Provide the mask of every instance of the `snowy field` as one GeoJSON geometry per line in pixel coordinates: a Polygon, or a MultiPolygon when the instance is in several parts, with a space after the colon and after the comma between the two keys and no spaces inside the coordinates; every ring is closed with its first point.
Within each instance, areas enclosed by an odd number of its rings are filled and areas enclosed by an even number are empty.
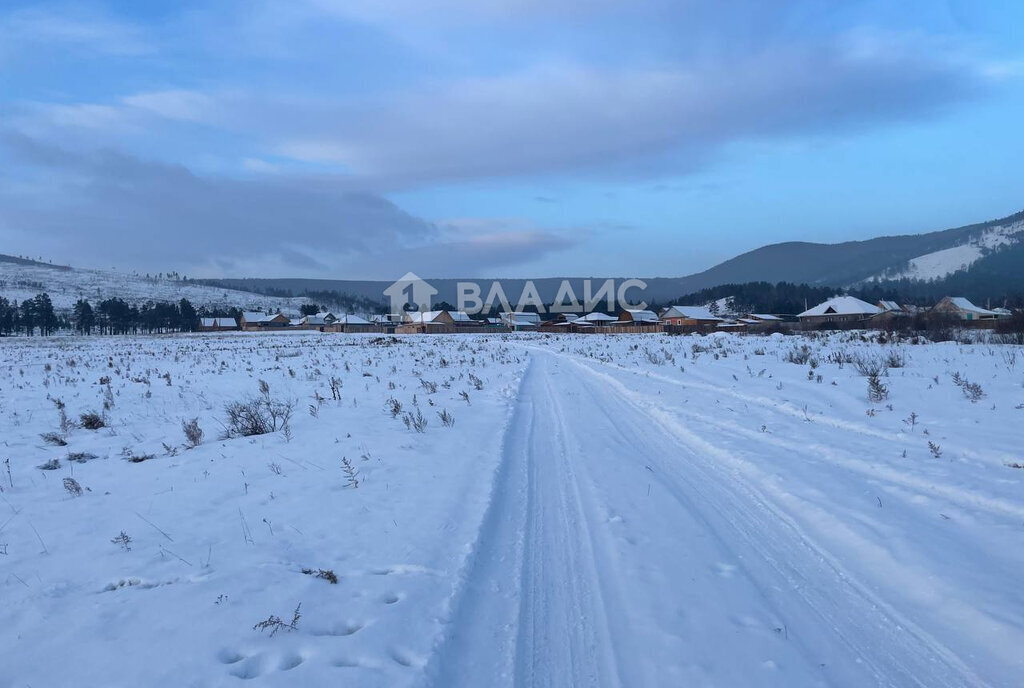
{"type": "Polygon", "coordinates": [[[200,336],[21,339],[0,340],[0,605],[0,687],[45,686],[1020,686],[1024,671],[1024,349],[1008,345],[871,343],[855,332],[803,337],[530,335],[398,337],[231,333],[200,336]],[[235,402],[241,427],[263,419],[276,431],[232,438],[227,406],[235,402]],[[194,418],[204,434],[188,439],[182,427],[194,418]]]}

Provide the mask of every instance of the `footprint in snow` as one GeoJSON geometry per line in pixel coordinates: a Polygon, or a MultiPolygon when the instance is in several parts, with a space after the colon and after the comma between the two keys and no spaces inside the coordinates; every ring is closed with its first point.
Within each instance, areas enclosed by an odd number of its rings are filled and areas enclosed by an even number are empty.
{"type": "Polygon", "coordinates": [[[281,661],[279,668],[280,671],[288,671],[297,667],[303,663],[305,659],[302,655],[295,653],[297,654],[286,655],[281,661]]]}
{"type": "Polygon", "coordinates": [[[217,655],[217,660],[224,664],[235,664],[243,660],[245,656],[236,650],[222,649],[217,655]]]}
{"type": "Polygon", "coordinates": [[[423,658],[403,648],[393,648],[390,653],[391,658],[398,664],[405,667],[409,667],[422,668],[426,663],[423,658]]]}
{"type": "Polygon", "coordinates": [[[264,658],[260,655],[255,655],[235,664],[229,673],[235,677],[247,680],[257,678],[262,675],[264,666],[264,658]]]}

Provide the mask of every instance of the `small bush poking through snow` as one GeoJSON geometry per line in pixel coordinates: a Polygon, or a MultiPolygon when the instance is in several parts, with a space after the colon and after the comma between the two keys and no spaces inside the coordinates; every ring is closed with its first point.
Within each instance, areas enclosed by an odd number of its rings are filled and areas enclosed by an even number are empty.
{"type": "Polygon", "coordinates": [[[194,418],[188,421],[182,421],[182,428],[186,438],[186,445],[189,449],[201,445],[203,438],[203,431],[199,425],[198,418],[194,418]]]}
{"type": "Polygon", "coordinates": [[[119,535],[111,539],[111,543],[118,545],[126,552],[131,551],[131,545],[132,539],[126,532],[122,530],[119,535]]]}
{"type": "Polygon", "coordinates": [[[95,430],[100,429],[106,426],[105,420],[103,418],[100,414],[94,411],[91,411],[80,414],[80,424],[82,428],[89,430],[95,430]]]}
{"type": "Polygon", "coordinates": [[[338,583],[338,578],[333,570],[303,568],[302,573],[306,575],[311,575],[320,579],[326,580],[332,585],[338,583]]]}
{"type": "Polygon", "coordinates": [[[425,433],[427,425],[427,420],[418,408],[415,413],[406,413],[403,418],[406,427],[412,429],[418,433],[425,433]]]}
{"type": "Polygon", "coordinates": [[[974,404],[984,398],[985,394],[982,388],[979,384],[970,382],[961,376],[959,372],[953,374],[953,381],[961,390],[966,398],[974,404]]]}
{"type": "Polygon", "coordinates": [[[60,468],[60,460],[56,458],[53,458],[39,465],[37,469],[44,470],[56,470],[60,468]]]}
{"type": "Polygon", "coordinates": [[[253,626],[253,630],[265,631],[270,629],[270,637],[272,637],[280,630],[292,631],[297,630],[298,622],[301,617],[300,611],[301,603],[298,604],[293,613],[293,617],[290,623],[285,623],[276,615],[269,616],[266,620],[259,622],[253,626]]]}
{"type": "Polygon", "coordinates": [[[65,459],[70,462],[83,464],[91,460],[98,458],[97,455],[87,452],[69,452],[65,459]]]}
{"type": "Polygon", "coordinates": [[[58,446],[66,446],[67,442],[61,434],[56,432],[48,432],[40,434],[40,436],[46,443],[58,446]]]}
{"type": "Polygon", "coordinates": [[[868,378],[868,399],[873,402],[881,402],[888,398],[889,394],[888,388],[881,380],[878,373],[872,373],[868,378]]]}
{"type": "Polygon", "coordinates": [[[228,419],[223,438],[226,439],[267,434],[290,429],[290,420],[295,407],[295,402],[286,402],[274,399],[270,395],[269,386],[265,381],[259,380],[260,395],[242,401],[230,402],[225,408],[228,419]]]}
{"type": "Polygon", "coordinates": [[[63,480],[63,486],[70,496],[75,497],[81,496],[83,493],[83,489],[74,477],[65,477],[63,480]]]}

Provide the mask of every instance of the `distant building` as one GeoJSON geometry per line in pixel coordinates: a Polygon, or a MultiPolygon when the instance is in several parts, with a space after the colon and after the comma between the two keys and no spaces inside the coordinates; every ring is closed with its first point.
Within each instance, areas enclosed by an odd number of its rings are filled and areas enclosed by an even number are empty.
{"type": "Polygon", "coordinates": [[[663,309],[660,313],[660,320],[667,325],[697,327],[714,327],[722,323],[723,319],[714,315],[708,308],[701,306],[680,306],[674,305],[663,309]]]}
{"type": "Polygon", "coordinates": [[[650,310],[640,309],[623,309],[619,314],[618,323],[639,324],[661,324],[657,314],[650,310]]]}
{"type": "Polygon", "coordinates": [[[234,318],[218,317],[205,317],[200,319],[198,331],[224,331],[239,330],[238,324],[234,318]]]}
{"type": "Polygon", "coordinates": [[[974,304],[965,297],[946,297],[933,307],[932,312],[936,314],[942,314],[956,317],[962,320],[968,321],[987,320],[994,320],[999,316],[996,312],[979,307],[974,304]]]}
{"type": "Polygon", "coordinates": [[[357,333],[379,332],[383,329],[377,324],[358,316],[349,314],[345,314],[334,317],[330,323],[325,325],[323,331],[332,332],[357,333]]]}
{"type": "Polygon", "coordinates": [[[602,326],[608,326],[617,321],[617,318],[600,312],[592,312],[584,315],[577,319],[577,322],[581,324],[586,323],[599,327],[602,326]]]}
{"type": "Polygon", "coordinates": [[[664,331],[664,325],[656,313],[650,310],[642,309],[623,309],[619,314],[618,320],[609,324],[609,332],[620,333],[659,332],[664,331]]]}
{"type": "Polygon", "coordinates": [[[881,300],[876,304],[880,310],[884,312],[901,312],[904,310],[897,302],[889,300],[881,300]]]}
{"type": "Polygon", "coordinates": [[[541,319],[539,313],[514,311],[512,312],[501,312],[499,316],[505,325],[514,331],[531,330],[537,329],[541,323],[541,319]]]}
{"type": "Polygon", "coordinates": [[[744,316],[745,319],[765,323],[776,323],[783,322],[783,319],[777,316],[769,314],[749,313],[744,316]]]}
{"type": "Polygon", "coordinates": [[[880,307],[851,296],[837,296],[799,314],[798,317],[802,323],[847,323],[865,320],[882,312],[880,307]]]}
{"type": "Polygon", "coordinates": [[[455,326],[455,321],[450,311],[439,310],[437,311],[409,312],[404,315],[404,321],[396,327],[395,334],[431,333],[447,333],[454,332],[455,326]]]}
{"type": "Polygon", "coordinates": [[[270,315],[257,312],[242,312],[240,325],[243,330],[257,330],[278,329],[287,327],[291,325],[291,321],[288,317],[281,313],[270,315]]]}

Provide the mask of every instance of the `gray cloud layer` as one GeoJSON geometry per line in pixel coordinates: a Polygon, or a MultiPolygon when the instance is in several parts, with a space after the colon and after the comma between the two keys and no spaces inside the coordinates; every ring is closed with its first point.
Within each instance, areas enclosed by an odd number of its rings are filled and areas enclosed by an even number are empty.
{"type": "Polygon", "coordinates": [[[542,252],[561,249],[568,243],[543,232],[499,233],[484,241],[471,237],[449,240],[437,226],[408,214],[380,195],[344,189],[329,178],[270,177],[245,180],[200,178],[181,166],[148,162],[110,150],[84,154],[56,148],[16,134],[2,138],[3,148],[14,161],[37,172],[38,181],[0,187],[0,227],[33,235],[37,246],[64,255],[110,255],[142,269],[168,269],[167,258],[201,272],[234,274],[256,270],[285,275],[288,271],[333,276],[393,269],[393,260],[402,258],[402,271],[412,266],[431,274],[455,268],[460,262],[488,266],[516,264],[542,252]]]}

